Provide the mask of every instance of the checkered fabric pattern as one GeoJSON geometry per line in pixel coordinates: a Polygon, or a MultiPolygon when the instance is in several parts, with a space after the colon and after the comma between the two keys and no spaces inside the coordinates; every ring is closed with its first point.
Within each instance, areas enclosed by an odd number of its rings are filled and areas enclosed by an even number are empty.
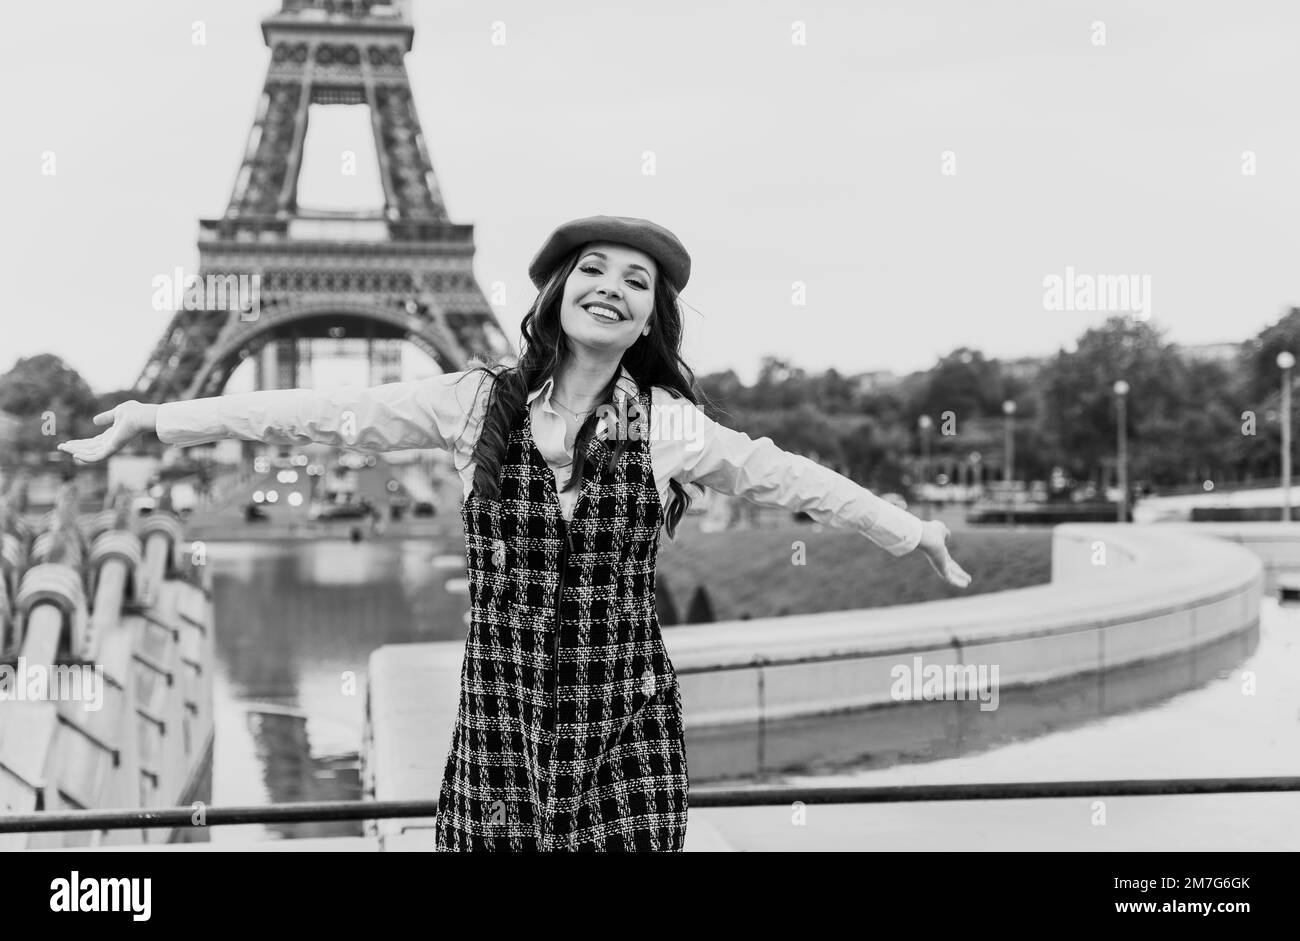
{"type": "MultiPolygon", "coordinates": [[[[680,689],[661,637],[655,606],[655,567],[662,513],[652,471],[648,436],[633,441],[613,468],[607,467],[611,443],[594,434],[587,450],[588,472],[570,522],[563,521],[554,475],[533,442],[527,409],[505,450],[499,499],[490,501],[472,492],[463,507],[472,618],[462,668],[459,710],[441,785],[436,830],[437,850],[559,851],[682,850],[687,822],[688,782],[680,689]]],[[[650,390],[638,395],[640,414],[649,423],[650,390]]]]}

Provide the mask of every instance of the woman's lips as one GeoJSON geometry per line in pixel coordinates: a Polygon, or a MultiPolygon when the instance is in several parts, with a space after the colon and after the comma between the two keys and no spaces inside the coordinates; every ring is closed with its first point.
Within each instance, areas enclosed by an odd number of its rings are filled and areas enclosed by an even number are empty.
{"type": "Polygon", "coordinates": [[[618,323],[623,319],[621,314],[616,314],[611,309],[599,304],[588,305],[584,308],[591,317],[595,320],[602,323],[609,324],[618,323]]]}

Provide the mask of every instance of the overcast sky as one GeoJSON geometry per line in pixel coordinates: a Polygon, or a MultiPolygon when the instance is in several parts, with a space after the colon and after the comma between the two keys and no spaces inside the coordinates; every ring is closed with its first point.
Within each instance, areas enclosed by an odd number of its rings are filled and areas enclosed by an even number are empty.
{"type": "MultiPolygon", "coordinates": [[[[1186,344],[1246,338],[1300,300],[1300,116],[1296,95],[1300,7],[1290,2],[1079,2],[658,0],[652,4],[599,4],[584,0],[415,1],[416,46],[406,61],[437,176],[452,220],[475,225],[478,283],[507,286],[499,317],[511,338],[533,294],[525,268],[545,236],[561,221],[596,213],[649,217],[678,233],[694,259],[686,322],[686,358],[699,373],[731,367],[750,380],[762,355],[779,354],[808,369],[912,371],[964,343],[998,357],[1050,354],[1108,316],[1107,310],[1046,310],[1044,278],[1075,274],[1148,276],[1151,319],[1186,344]],[[806,285],[806,304],[794,304],[793,283],[806,285]],[[652,151],[656,173],[643,174],[644,154],[652,151]]],[[[197,266],[197,221],[225,211],[270,56],[257,23],[280,6],[269,0],[60,0],[7,7],[0,51],[7,81],[0,162],[4,211],[0,372],[19,356],[57,352],[101,392],[133,384],[171,315],[150,306],[155,276],[197,266]],[[55,175],[41,174],[45,152],[56,154],[55,175]],[[206,44],[192,42],[200,20],[206,44]]],[[[364,127],[345,113],[313,123],[300,194],[312,205],[365,203],[374,175],[339,176],[338,155],[364,127]]]]}

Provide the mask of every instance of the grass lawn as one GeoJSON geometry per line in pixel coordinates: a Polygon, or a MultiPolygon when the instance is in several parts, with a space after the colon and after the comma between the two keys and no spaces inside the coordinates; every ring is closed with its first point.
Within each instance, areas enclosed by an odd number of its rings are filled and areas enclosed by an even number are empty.
{"type": "Polygon", "coordinates": [[[662,533],[657,564],[657,579],[667,584],[682,623],[698,584],[705,584],[716,620],[723,620],[887,606],[1025,587],[1050,582],[1051,529],[954,529],[948,545],[955,559],[972,577],[971,586],[961,591],[942,582],[919,552],[896,558],[855,532],[792,522],[775,527],[700,533],[697,517],[684,518],[675,542],[662,533]],[[795,564],[795,540],[804,542],[804,564],[795,564]]]}

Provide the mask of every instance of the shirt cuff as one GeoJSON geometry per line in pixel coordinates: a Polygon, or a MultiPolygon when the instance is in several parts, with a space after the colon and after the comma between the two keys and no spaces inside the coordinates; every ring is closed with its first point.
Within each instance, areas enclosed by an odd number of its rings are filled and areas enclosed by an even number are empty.
{"type": "Polygon", "coordinates": [[[889,502],[882,499],[879,511],[868,534],[871,539],[896,557],[904,556],[917,548],[923,532],[923,521],[913,514],[889,502]]]}
{"type": "Polygon", "coordinates": [[[225,430],[220,422],[218,410],[219,396],[163,403],[159,405],[156,413],[155,432],[162,443],[177,446],[186,446],[216,441],[225,436],[225,430]]]}

